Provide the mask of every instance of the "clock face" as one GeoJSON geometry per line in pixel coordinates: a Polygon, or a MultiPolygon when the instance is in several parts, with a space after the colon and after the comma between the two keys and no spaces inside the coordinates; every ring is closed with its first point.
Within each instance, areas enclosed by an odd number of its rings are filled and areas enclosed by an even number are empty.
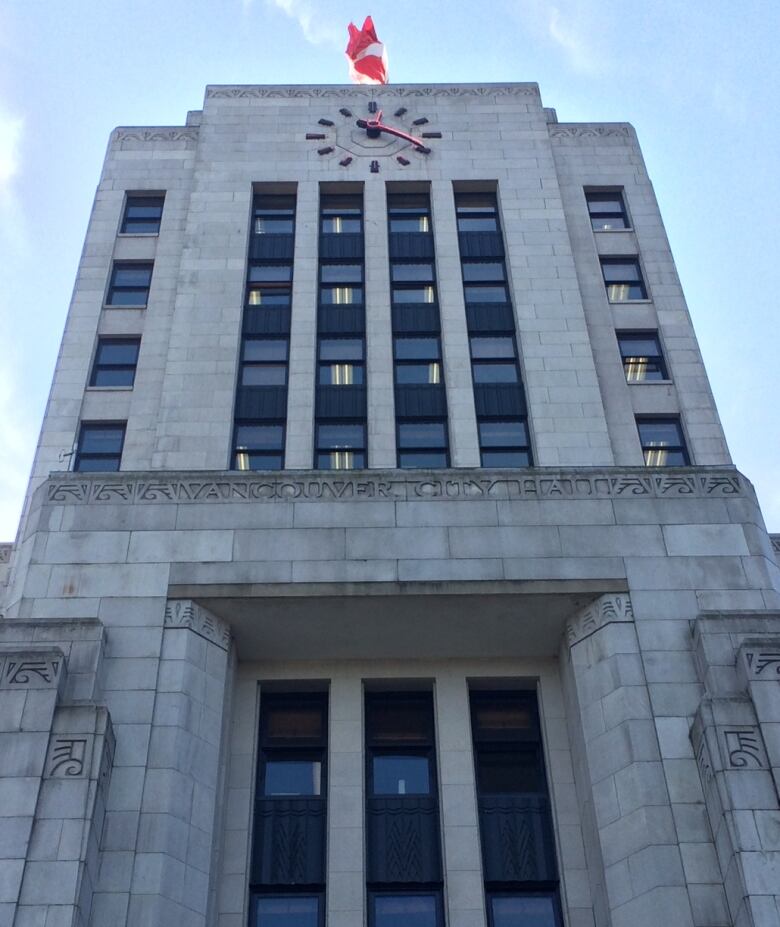
{"type": "Polygon", "coordinates": [[[381,166],[392,166],[407,167],[417,159],[425,159],[431,154],[430,139],[441,138],[441,132],[427,130],[429,120],[425,117],[411,118],[406,108],[400,107],[391,115],[386,115],[375,101],[371,101],[365,114],[356,113],[343,106],[333,118],[320,118],[316,131],[306,132],[306,139],[317,143],[317,155],[325,159],[333,159],[341,168],[349,168],[360,164],[362,159],[368,159],[371,173],[379,173],[381,166]]]}

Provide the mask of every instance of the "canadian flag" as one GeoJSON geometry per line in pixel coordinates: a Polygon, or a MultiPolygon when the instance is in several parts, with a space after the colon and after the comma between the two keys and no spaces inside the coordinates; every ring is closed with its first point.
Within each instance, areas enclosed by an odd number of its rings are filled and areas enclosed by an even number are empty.
{"type": "Polygon", "coordinates": [[[388,80],[388,63],[387,56],[384,46],[378,39],[371,16],[367,16],[360,30],[351,22],[348,27],[349,37],[346,53],[349,63],[350,77],[353,82],[364,84],[386,84],[388,80]]]}

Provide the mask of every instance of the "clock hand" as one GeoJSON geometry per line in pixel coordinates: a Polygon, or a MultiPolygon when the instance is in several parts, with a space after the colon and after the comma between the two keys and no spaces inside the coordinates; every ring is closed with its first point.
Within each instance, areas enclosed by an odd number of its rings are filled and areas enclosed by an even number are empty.
{"type": "Polygon", "coordinates": [[[356,123],[358,127],[377,133],[385,132],[407,141],[414,145],[417,149],[427,154],[431,150],[423,146],[420,139],[394,127],[386,125],[381,122],[381,111],[375,119],[368,120],[364,119],[358,119],[356,123]]]}

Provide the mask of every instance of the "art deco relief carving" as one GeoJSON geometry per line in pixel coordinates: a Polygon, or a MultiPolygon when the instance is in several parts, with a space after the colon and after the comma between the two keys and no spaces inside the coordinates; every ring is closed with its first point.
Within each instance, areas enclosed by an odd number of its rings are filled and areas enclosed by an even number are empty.
{"type": "Polygon", "coordinates": [[[724,767],[730,769],[764,769],[769,767],[759,728],[755,726],[740,726],[738,727],[722,727],[718,729],[724,763],[724,767]]]}
{"type": "Polygon", "coordinates": [[[45,777],[52,778],[86,778],[89,774],[91,762],[92,744],[92,735],[86,734],[58,734],[53,736],[50,742],[48,755],[45,770],[45,777]]]}
{"type": "Polygon", "coordinates": [[[741,667],[748,681],[780,681],[780,647],[773,647],[768,644],[764,646],[747,644],[740,649],[740,657],[741,667]]]}
{"type": "Polygon", "coordinates": [[[631,131],[627,126],[615,125],[576,125],[556,124],[549,127],[550,138],[580,138],[631,137],[631,131]]]}
{"type": "Polygon", "coordinates": [[[239,474],[221,474],[217,477],[204,478],[202,474],[163,479],[151,474],[106,480],[105,476],[51,477],[46,490],[49,503],[80,504],[139,504],[163,502],[188,503],[227,502],[407,499],[445,500],[450,499],[557,499],[707,497],[729,497],[747,494],[747,487],[735,471],[677,472],[651,474],[643,471],[598,471],[587,474],[577,471],[535,472],[527,475],[507,472],[486,476],[484,470],[438,478],[408,478],[391,471],[368,476],[338,479],[319,476],[249,478],[239,474]]]}
{"type": "Polygon", "coordinates": [[[197,140],[199,133],[198,127],[173,127],[169,128],[155,127],[153,128],[146,128],[116,129],[113,134],[113,140],[117,142],[124,141],[192,141],[197,140]]]}
{"type": "Polygon", "coordinates": [[[11,553],[13,549],[13,544],[0,544],[0,563],[6,563],[10,562],[11,553]]]}
{"type": "Polygon", "coordinates": [[[164,627],[171,629],[188,629],[225,650],[229,648],[230,638],[229,626],[220,619],[190,600],[169,600],[166,605],[164,620],[164,627]]]}
{"type": "Polygon", "coordinates": [[[566,631],[566,639],[570,647],[591,635],[606,625],[614,623],[630,623],[634,621],[634,614],[629,595],[623,593],[602,596],[567,622],[566,631]]]}
{"type": "Polygon", "coordinates": [[[482,98],[500,96],[539,96],[539,89],[534,85],[492,85],[473,86],[419,86],[321,87],[225,86],[211,86],[206,89],[206,98],[241,99],[272,99],[276,98],[295,99],[352,99],[359,95],[369,99],[386,96],[395,97],[453,97],[476,96],[482,98]]]}
{"type": "Polygon", "coordinates": [[[0,659],[0,689],[47,688],[57,688],[59,684],[63,666],[63,658],[60,652],[44,652],[24,651],[26,652],[6,653],[0,659]]]}

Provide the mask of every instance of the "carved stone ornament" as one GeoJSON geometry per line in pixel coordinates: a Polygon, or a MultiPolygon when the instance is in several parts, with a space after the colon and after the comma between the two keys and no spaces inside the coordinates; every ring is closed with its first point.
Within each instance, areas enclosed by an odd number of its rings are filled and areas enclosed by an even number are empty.
{"type": "Polygon", "coordinates": [[[759,726],[748,726],[739,725],[718,727],[718,733],[724,769],[765,769],[769,766],[760,731],[759,726]]]}
{"type": "Polygon", "coordinates": [[[230,502],[415,500],[487,499],[504,500],[647,498],[687,497],[691,498],[736,497],[748,494],[747,485],[735,470],[647,473],[645,468],[615,469],[584,473],[580,470],[536,470],[532,473],[519,475],[516,471],[495,471],[488,475],[482,470],[445,476],[415,477],[401,475],[396,471],[364,471],[364,475],[345,478],[324,477],[319,473],[284,476],[248,477],[242,474],[221,472],[206,478],[202,472],[165,478],[155,473],[141,473],[133,477],[78,474],[51,477],[45,489],[49,503],[82,504],[224,503],[230,502]]]}
{"type": "Polygon", "coordinates": [[[740,649],[740,660],[741,668],[745,675],[747,681],[780,681],[780,647],[767,643],[766,645],[754,644],[745,644],[740,649]]]}
{"type": "Polygon", "coordinates": [[[363,96],[369,99],[385,97],[445,97],[454,98],[474,96],[481,98],[512,96],[526,96],[539,97],[539,87],[535,84],[521,84],[499,85],[484,84],[469,86],[428,85],[348,86],[276,86],[254,85],[215,85],[206,87],[206,98],[239,99],[304,99],[308,98],[330,100],[352,99],[363,96]]]}
{"type": "Polygon", "coordinates": [[[50,741],[45,770],[45,778],[87,778],[90,772],[92,752],[93,735],[82,733],[76,734],[59,734],[53,735],[50,741]]]}
{"type": "Polygon", "coordinates": [[[6,563],[10,562],[10,559],[13,548],[13,545],[9,543],[0,544],[0,563],[6,563]]]}
{"type": "Polygon", "coordinates": [[[164,620],[164,627],[170,629],[183,629],[190,630],[226,651],[229,647],[230,639],[229,625],[192,601],[188,600],[169,600],[166,605],[164,620]]]}
{"type": "Polygon", "coordinates": [[[58,688],[61,680],[64,659],[61,651],[19,651],[0,654],[0,688],[5,690],[58,688]]]}
{"type": "Polygon", "coordinates": [[[549,127],[550,138],[580,138],[631,137],[631,131],[628,126],[620,125],[556,124],[549,127]]]}
{"type": "Polygon", "coordinates": [[[158,127],[142,128],[119,128],[114,131],[113,138],[114,142],[130,141],[151,142],[160,141],[164,142],[197,141],[199,134],[199,127],[158,127]]]}
{"type": "Polygon", "coordinates": [[[566,626],[566,639],[569,647],[583,640],[607,625],[615,623],[632,623],[634,619],[633,609],[629,596],[624,593],[603,595],[569,620],[566,626]]]}

